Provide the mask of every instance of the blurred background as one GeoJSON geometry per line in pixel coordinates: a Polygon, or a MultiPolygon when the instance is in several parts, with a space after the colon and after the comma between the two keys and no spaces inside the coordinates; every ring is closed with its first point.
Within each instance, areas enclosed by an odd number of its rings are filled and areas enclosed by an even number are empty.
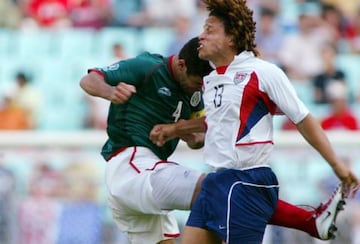
{"type": "MultiPolygon", "coordinates": [[[[25,244],[82,243],[127,244],[126,236],[117,230],[112,221],[106,205],[103,177],[105,163],[100,156],[100,149],[106,138],[105,130],[108,102],[87,96],[79,87],[79,81],[89,68],[107,66],[119,60],[133,57],[145,50],[167,56],[177,53],[184,43],[201,32],[207,13],[201,0],[0,0],[0,243],[8,244],[19,243],[25,244]]],[[[263,58],[279,65],[287,74],[300,97],[327,132],[339,155],[360,175],[360,56],[360,0],[320,0],[316,1],[286,0],[248,0],[248,5],[253,10],[257,25],[256,42],[263,58]]],[[[282,198],[296,204],[317,205],[328,198],[338,183],[334,174],[321,157],[307,145],[294,129],[294,125],[283,116],[276,116],[274,123],[276,149],[273,156],[272,165],[280,180],[282,198]]],[[[347,201],[346,210],[338,217],[339,232],[336,240],[323,242],[314,239],[300,232],[278,227],[269,226],[264,244],[338,243],[343,244],[360,244],[360,195],[347,201]]],[[[202,163],[202,150],[191,151],[181,144],[172,159],[200,170],[208,170],[202,163]]],[[[187,211],[176,211],[181,227],[188,216],[187,211]]]]}

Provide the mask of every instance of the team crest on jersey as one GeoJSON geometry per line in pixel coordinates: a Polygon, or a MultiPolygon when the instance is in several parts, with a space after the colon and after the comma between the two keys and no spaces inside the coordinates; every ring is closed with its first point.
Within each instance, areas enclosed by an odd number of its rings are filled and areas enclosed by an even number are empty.
{"type": "Polygon", "coordinates": [[[162,87],[158,89],[158,94],[161,95],[170,97],[171,96],[171,92],[169,88],[165,87],[162,87]]]}
{"type": "Polygon", "coordinates": [[[190,100],[190,104],[194,107],[198,106],[201,100],[201,94],[198,90],[197,92],[194,92],[190,100]]]}
{"type": "Polygon", "coordinates": [[[242,72],[238,72],[235,74],[234,81],[234,82],[236,85],[246,80],[249,75],[248,73],[242,72]]]}

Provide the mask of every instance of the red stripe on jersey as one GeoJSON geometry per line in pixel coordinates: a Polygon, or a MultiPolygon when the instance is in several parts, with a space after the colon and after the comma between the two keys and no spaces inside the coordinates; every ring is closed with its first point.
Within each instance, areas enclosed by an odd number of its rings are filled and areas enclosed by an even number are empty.
{"type": "MultiPolygon", "coordinates": [[[[243,93],[242,100],[240,105],[240,109],[239,113],[240,117],[240,125],[237,138],[239,138],[241,134],[245,131],[247,125],[247,121],[257,102],[258,101],[257,97],[258,89],[259,91],[258,84],[258,79],[255,73],[253,72],[248,83],[245,87],[243,93]]],[[[250,130],[250,128],[247,129],[250,130]]]]}
{"type": "Polygon", "coordinates": [[[93,72],[97,73],[98,74],[104,78],[105,78],[105,76],[103,72],[99,70],[95,69],[88,69],[88,73],[93,72]]]}
{"type": "Polygon", "coordinates": [[[255,142],[241,143],[237,143],[234,145],[239,146],[245,146],[259,144],[266,144],[270,143],[273,144],[273,141],[271,140],[267,140],[269,141],[261,141],[255,142]]]}
{"type": "Polygon", "coordinates": [[[164,237],[169,237],[176,238],[180,236],[180,233],[172,234],[164,233],[164,237]]]}
{"type": "Polygon", "coordinates": [[[130,166],[138,173],[141,173],[141,171],[137,168],[133,162],[133,160],[135,156],[137,150],[136,146],[132,147],[134,148],[133,152],[129,161],[130,166]]]}
{"type": "Polygon", "coordinates": [[[264,102],[270,114],[274,115],[279,112],[277,108],[277,106],[268,96],[265,92],[259,91],[259,95],[264,102]]]}
{"type": "Polygon", "coordinates": [[[172,60],[174,59],[174,55],[173,55],[169,57],[168,62],[168,67],[172,78],[175,80],[174,72],[172,66],[172,60]]]}
{"type": "Polygon", "coordinates": [[[110,156],[110,157],[106,159],[106,161],[110,161],[112,158],[116,156],[120,153],[127,149],[129,147],[122,147],[118,149],[110,156]]]}
{"type": "Polygon", "coordinates": [[[240,125],[238,132],[237,140],[239,140],[244,136],[248,134],[253,126],[255,126],[258,121],[264,116],[268,113],[274,114],[276,110],[276,106],[274,102],[267,96],[267,94],[259,90],[259,81],[257,76],[254,71],[251,75],[249,80],[244,89],[239,113],[240,125]]]}
{"type": "Polygon", "coordinates": [[[177,164],[177,163],[165,160],[161,160],[161,161],[156,162],[152,168],[147,168],[146,170],[152,171],[153,170],[160,164],[166,163],[177,164]]]}
{"type": "MultiPolygon", "coordinates": [[[[138,173],[141,173],[141,171],[137,168],[133,162],[134,156],[135,158],[136,151],[137,151],[136,147],[137,146],[133,147],[133,152],[129,161],[130,166],[138,173]]],[[[113,153],[106,161],[110,161],[112,158],[116,156],[120,153],[127,149],[129,147],[122,147],[120,148],[113,153]]]]}

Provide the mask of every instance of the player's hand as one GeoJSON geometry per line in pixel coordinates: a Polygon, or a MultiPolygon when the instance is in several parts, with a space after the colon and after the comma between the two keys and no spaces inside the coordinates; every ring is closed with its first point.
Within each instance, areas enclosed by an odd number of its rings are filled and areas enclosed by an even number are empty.
{"type": "Polygon", "coordinates": [[[125,82],[120,82],[118,85],[112,88],[112,91],[110,95],[110,101],[117,104],[122,104],[126,102],[131,97],[133,93],[136,93],[136,87],[132,85],[124,83],[125,82]]]}
{"type": "Polygon", "coordinates": [[[175,124],[159,124],[154,126],[150,133],[150,140],[155,144],[160,147],[162,146],[168,141],[177,137],[176,133],[176,128],[175,124]]]}
{"type": "Polygon", "coordinates": [[[337,175],[341,181],[342,183],[343,192],[346,198],[347,197],[354,197],[360,187],[360,182],[359,180],[353,172],[347,167],[343,164],[339,164],[342,166],[334,168],[334,170],[337,175]]]}
{"type": "Polygon", "coordinates": [[[180,140],[181,139],[186,142],[189,148],[194,149],[199,149],[203,147],[204,145],[205,133],[192,133],[188,134],[180,136],[180,140]]]}

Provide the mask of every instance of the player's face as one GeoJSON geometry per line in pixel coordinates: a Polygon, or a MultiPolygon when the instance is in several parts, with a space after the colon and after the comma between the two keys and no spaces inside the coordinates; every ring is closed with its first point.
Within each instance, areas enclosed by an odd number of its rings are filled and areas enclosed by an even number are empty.
{"type": "Polygon", "coordinates": [[[229,54],[233,59],[233,52],[232,54],[233,47],[232,42],[230,36],[226,35],[223,23],[221,20],[213,16],[209,16],[206,21],[202,32],[199,37],[199,57],[204,60],[208,60],[212,62],[217,66],[221,65],[225,65],[224,60],[229,60],[229,54]]]}
{"type": "Polygon", "coordinates": [[[192,76],[184,75],[182,79],[179,80],[179,83],[185,93],[190,94],[190,95],[197,91],[201,91],[202,87],[202,77],[198,76],[192,76]]]}

